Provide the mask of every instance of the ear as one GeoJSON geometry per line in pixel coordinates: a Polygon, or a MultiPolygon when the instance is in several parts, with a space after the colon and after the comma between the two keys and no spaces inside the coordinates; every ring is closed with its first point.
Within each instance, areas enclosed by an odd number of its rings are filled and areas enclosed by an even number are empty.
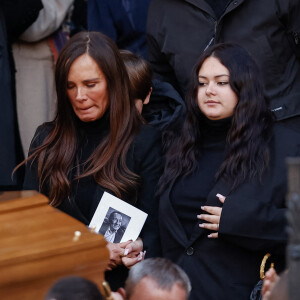
{"type": "Polygon", "coordinates": [[[151,86],[150,90],[143,103],[144,105],[149,103],[151,94],[152,92],[152,88],[151,86]]]}

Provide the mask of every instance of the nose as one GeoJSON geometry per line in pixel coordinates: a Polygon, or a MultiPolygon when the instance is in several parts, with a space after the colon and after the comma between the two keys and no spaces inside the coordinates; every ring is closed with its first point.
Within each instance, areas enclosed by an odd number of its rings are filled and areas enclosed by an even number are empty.
{"type": "Polygon", "coordinates": [[[209,82],[207,85],[206,89],[206,93],[207,95],[214,94],[215,94],[215,89],[214,84],[213,82],[209,82]]]}
{"type": "Polygon", "coordinates": [[[87,99],[85,91],[86,90],[82,87],[78,87],[77,90],[76,96],[76,100],[81,101],[85,100],[87,99]]]}

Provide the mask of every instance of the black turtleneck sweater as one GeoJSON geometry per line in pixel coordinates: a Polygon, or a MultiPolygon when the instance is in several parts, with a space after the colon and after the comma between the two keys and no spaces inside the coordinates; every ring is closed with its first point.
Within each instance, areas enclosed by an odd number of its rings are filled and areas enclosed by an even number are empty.
{"type": "Polygon", "coordinates": [[[201,149],[201,153],[197,163],[195,171],[191,174],[185,177],[180,177],[175,183],[172,189],[170,197],[176,213],[179,220],[183,226],[188,238],[190,236],[197,222],[196,216],[200,213],[201,207],[205,202],[208,194],[215,182],[216,177],[215,176],[225,157],[225,147],[227,134],[231,124],[231,118],[214,121],[212,121],[206,118],[202,120],[200,125],[203,138],[201,149]]]}
{"type": "MultiPolygon", "coordinates": [[[[109,114],[110,113],[106,112],[103,117],[93,122],[83,122],[78,119],[76,124],[78,131],[78,159],[80,171],[81,174],[83,170],[84,164],[104,138],[109,132],[109,114]]],[[[89,176],[81,179],[72,185],[72,191],[73,199],[81,212],[85,218],[85,223],[88,224],[92,217],[102,195],[99,194],[99,187],[97,192],[99,195],[95,195],[96,190],[95,189],[96,183],[93,176],[89,176]],[[95,201],[87,201],[87,199],[92,199],[95,201]]],[[[104,192],[104,189],[101,190],[104,192]]]]}

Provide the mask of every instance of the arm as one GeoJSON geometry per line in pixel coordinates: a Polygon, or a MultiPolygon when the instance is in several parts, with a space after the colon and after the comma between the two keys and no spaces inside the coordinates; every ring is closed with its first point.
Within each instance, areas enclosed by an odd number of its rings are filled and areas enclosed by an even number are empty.
{"type": "Polygon", "coordinates": [[[144,136],[143,140],[140,140],[140,144],[145,146],[143,148],[143,153],[136,153],[136,154],[140,161],[139,174],[142,180],[142,184],[138,198],[138,208],[142,210],[148,214],[148,217],[141,233],[141,237],[143,241],[144,248],[147,252],[147,257],[152,257],[159,256],[161,252],[158,223],[158,199],[155,195],[157,183],[161,175],[162,170],[161,135],[155,130],[151,129],[151,134],[144,136]]]}
{"type": "Polygon", "coordinates": [[[44,8],[41,10],[37,19],[20,37],[21,40],[28,42],[33,42],[38,41],[48,36],[54,32],[60,27],[63,22],[65,18],[67,13],[74,1],[75,0],[56,0],[52,1],[46,0],[42,0],[44,8]]]}
{"type": "Polygon", "coordinates": [[[252,250],[260,250],[264,251],[268,249],[273,252],[279,250],[280,246],[284,247],[287,241],[286,223],[286,208],[277,206],[271,201],[261,201],[261,199],[244,197],[242,198],[234,195],[227,197],[223,207],[220,221],[219,234],[220,238],[252,250]]]}
{"type": "MultiPolygon", "coordinates": [[[[26,190],[35,190],[39,191],[38,165],[37,160],[32,161],[30,160],[26,162],[25,169],[25,176],[23,185],[23,189],[26,190]]],[[[30,146],[29,153],[28,155],[32,154],[34,150],[35,149],[41,145],[44,139],[48,134],[50,131],[50,127],[49,127],[45,124],[38,127],[35,133],[30,146]]]]}

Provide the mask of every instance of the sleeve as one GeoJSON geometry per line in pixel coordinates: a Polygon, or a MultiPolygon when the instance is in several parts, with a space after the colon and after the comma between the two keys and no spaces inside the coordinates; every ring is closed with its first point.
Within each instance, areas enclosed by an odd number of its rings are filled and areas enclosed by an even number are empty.
{"type": "MultiPolygon", "coordinates": [[[[34,190],[39,191],[38,165],[37,160],[32,161],[30,160],[26,162],[25,169],[25,176],[23,184],[23,189],[26,190],[34,190]]],[[[28,155],[32,154],[34,150],[35,149],[42,144],[43,139],[46,135],[46,130],[44,125],[40,125],[37,129],[32,140],[29,151],[28,155]]]]}
{"type": "Polygon", "coordinates": [[[148,216],[142,231],[141,236],[144,246],[144,250],[146,250],[146,257],[153,257],[161,255],[161,250],[158,223],[158,198],[155,194],[157,184],[162,172],[162,159],[161,140],[161,136],[159,132],[154,129],[151,131],[155,133],[150,136],[146,134],[140,143],[142,149],[141,153],[138,153],[138,148],[135,155],[139,158],[139,174],[142,180],[142,183],[138,199],[138,208],[147,213],[148,216]]]}
{"type": "Polygon", "coordinates": [[[257,198],[233,196],[228,196],[225,201],[222,211],[219,232],[220,238],[250,250],[259,251],[282,252],[287,242],[287,226],[286,215],[287,209],[284,207],[279,207],[272,203],[272,201],[261,201],[261,199],[257,198]]]}
{"type": "Polygon", "coordinates": [[[89,0],[88,5],[87,18],[87,22],[88,30],[96,31],[100,31],[108,36],[116,42],[117,40],[117,31],[114,23],[114,19],[108,2],[112,0],[105,1],[107,0],[89,0]]]}
{"type": "Polygon", "coordinates": [[[53,1],[46,0],[42,0],[44,8],[41,10],[37,19],[20,37],[21,40],[28,42],[33,42],[38,41],[48,36],[54,32],[60,27],[63,22],[65,18],[67,13],[74,1],[75,0],[51,0],[53,1]]]}
{"type": "Polygon", "coordinates": [[[154,73],[154,78],[160,81],[170,83],[176,90],[180,90],[176,76],[174,71],[172,67],[169,62],[169,59],[165,53],[163,53],[160,46],[164,41],[165,34],[160,32],[161,26],[161,19],[163,19],[159,13],[159,3],[156,1],[151,1],[148,12],[146,36],[148,56],[148,61],[150,62],[152,69],[154,73]]]}
{"type": "Polygon", "coordinates": [[[16,38],[26,30],[38,17],[39,12],[43,7],[42,0],[26,0],[28,1],[20,0],[15,1],[7,0],[2,0],[0,5],[3,7],[4,14],[6,18],[6,23],[8,36],[12,39],[16,38]]]}
{"type": "Polygon", "coordinates": [[[297,58],[300,60],[300,17],[299,19],[300,13],[300,1],[298,0],[278,0],[278,3],[280,3],[280,17],[284,26],[285,26],[291,46],[297,58]]]}

